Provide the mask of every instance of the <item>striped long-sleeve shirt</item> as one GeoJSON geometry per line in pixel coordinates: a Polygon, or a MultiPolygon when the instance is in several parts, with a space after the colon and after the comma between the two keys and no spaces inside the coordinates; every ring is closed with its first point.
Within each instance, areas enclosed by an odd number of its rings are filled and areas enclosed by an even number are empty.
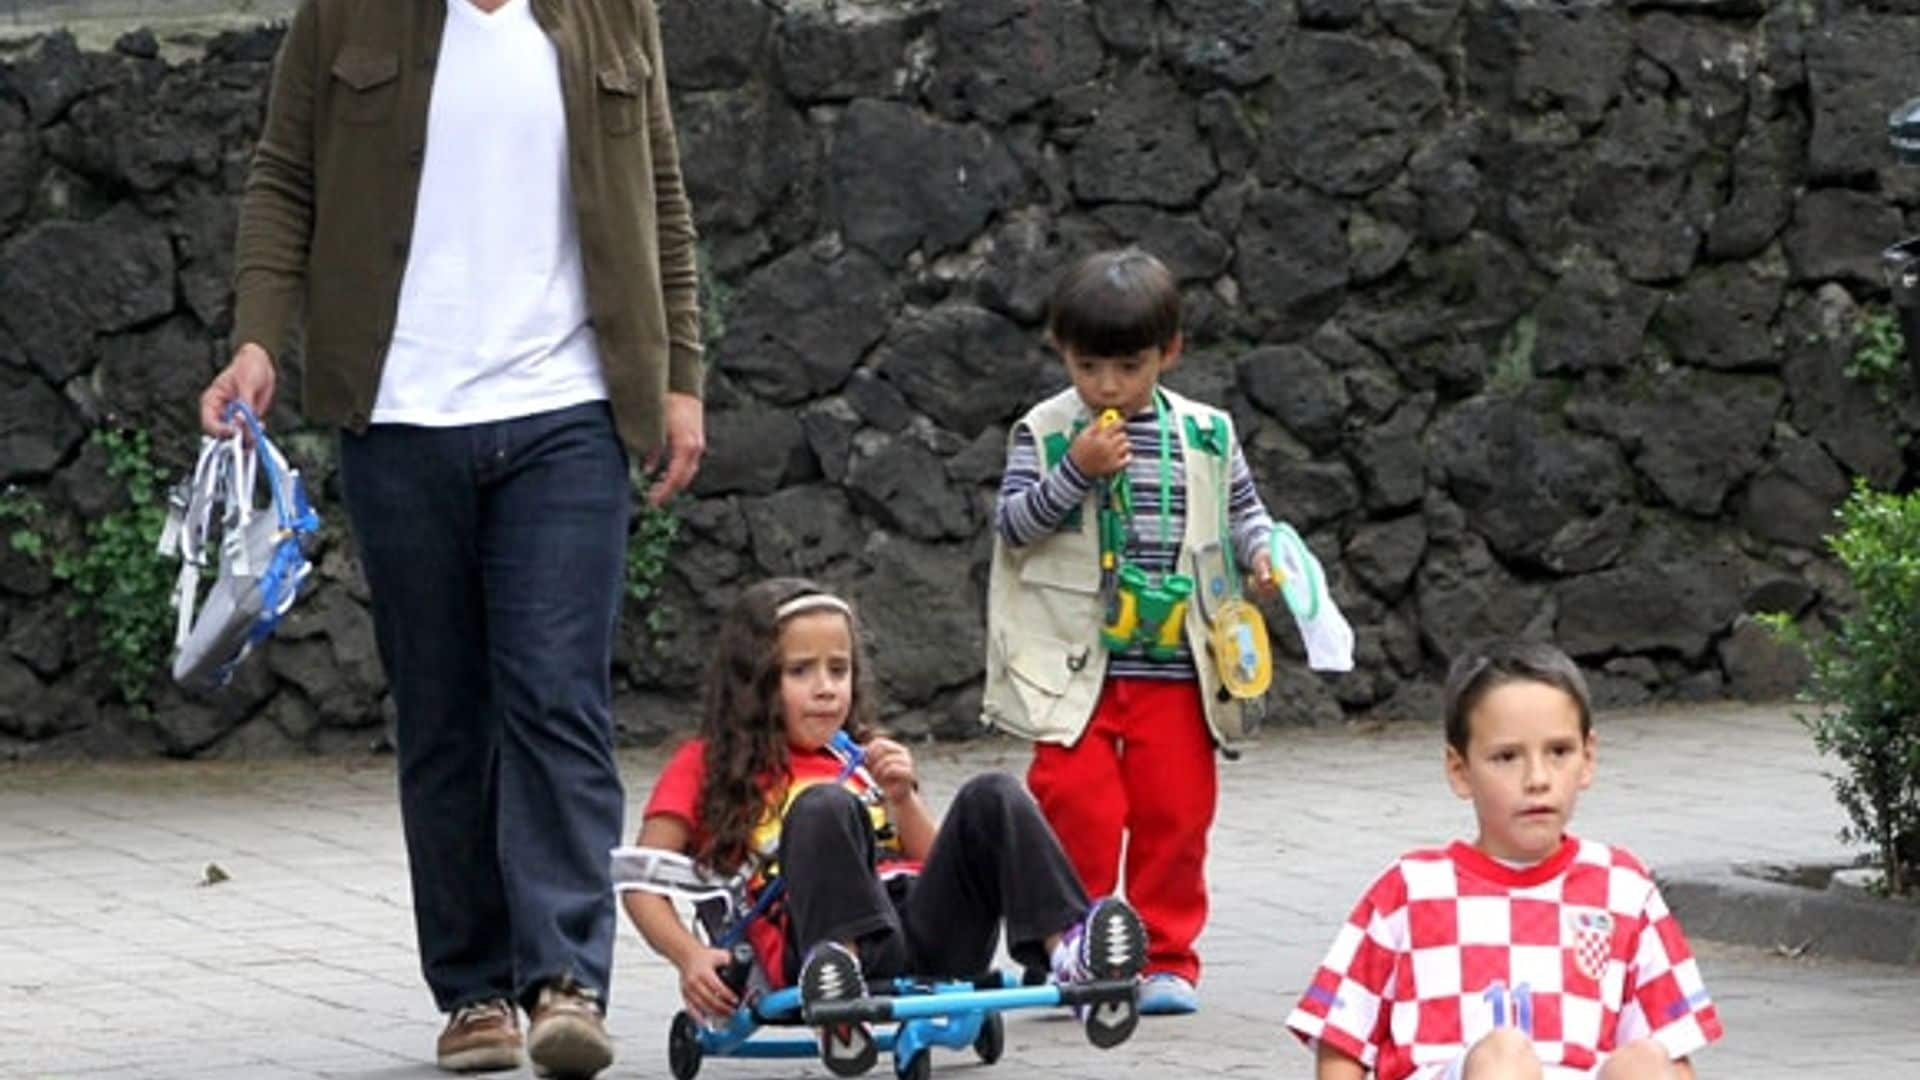
{"type": "MultiPolygon", "coordinates": [[[[1126,423],[1131,455],[1128,473],[1133,509],[1124,560],[1156,576],[1174,570],[1185,526],[1186,479],[1177,438],[1173,444],[1164,538],[1161,517],[1160,428],[1151,408],[1131,416],[1126,423]]],[[[1050,469],[1045,467],[1031,429],[1017,428],[1000,488],[995,525],[1004,543],[1021,548],[1057,531],[1098,482],[1088,477],[1066,456],[1050,469]]],[[[1252,556],[1266,544],[1273,525],[1237,443],[1231,447],[1228,503],[1232,548],[1242,572],[1252,565],[1252,556]]],[[[1150,660],[1140,648],[1112,655],[1108,675],[1178,680],[1195,678],[1193,657],[1184,646],[1175,657],[1162,661],[1150,660]]],[[[1091,521],[1081,527],[1096,528],[1091,521]]]]}

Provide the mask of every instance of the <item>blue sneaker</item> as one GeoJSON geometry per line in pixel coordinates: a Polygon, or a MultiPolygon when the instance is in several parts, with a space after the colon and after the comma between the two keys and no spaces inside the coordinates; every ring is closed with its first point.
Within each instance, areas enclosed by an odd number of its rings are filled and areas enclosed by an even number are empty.
{"type": "Polygon", "coordinates": [[[1139,995],[1139,1012],[1144,1015],[1183,1015],[1198,1012],[1199,1004],[1196,987],[1184,977],[1170,972],[1159,972],[1147,976],[1142,984],[1139,995]]]}

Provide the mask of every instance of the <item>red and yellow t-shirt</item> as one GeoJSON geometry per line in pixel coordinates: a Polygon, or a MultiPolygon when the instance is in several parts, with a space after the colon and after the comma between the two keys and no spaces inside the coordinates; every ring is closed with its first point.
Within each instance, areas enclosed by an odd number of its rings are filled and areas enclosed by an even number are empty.
{"type": "MultiPolygon", "coordinates": [[[[801,792],[817,784],[838,782],[866,802],[880,844],[877,871],[882,878],[919,872],[920,864],[904,855],[880,793],[862,770],[846,774],[844,759],[826,747],[811,752],[789,746],[790,765],[785,777],[765,776],[760,786],[767,804],[749,839],[749,849],[757,867],[764,867],[778,856],[781,823],[788,808],[801,792]]],[[[642,817],[664,814],[682,819],[693,832],[693,846],[698,847],[707,834],[698,812],[705,778],[704,739],[694,739],[681,746],[660,771],[642,817]]],[[[783,985],[784,920],[762,919],[749,928],[748,937],[774,986],[783,985]]],[[[757,872],[749,888],[756,897],[765,884],[765,878],[757,872]]]]}

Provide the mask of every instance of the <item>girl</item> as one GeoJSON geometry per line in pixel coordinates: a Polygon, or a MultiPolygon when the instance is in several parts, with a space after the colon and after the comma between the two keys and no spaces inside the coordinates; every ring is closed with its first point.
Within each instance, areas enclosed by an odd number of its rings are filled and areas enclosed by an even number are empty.
{"type": "MultiPolygon", "coordinates": [[[[848,603],[806,580],[781,577],[747,588],[723,625],[707,679],[700,735],[680,748],[663,769],[646,806],[638,844],[687,853],[712,872],[753,871],[752,898],[780,879],[782,892],[748,934],[770,984],[785,986],[795,968],[806,1003],[864,995],[866,975],[974,976],[989,969],[1003,919],[1013,959],[1032,969],[1049,963],[1057,981],[1132,978],[1144,962],[1144,931],[1135,913],[1117,898],[1089,904],[1077,877],[1037,808],[1013,777],[981,775],[963,785],[942,825],[920,797],[913,757],[904,745],[874,733],[875,701],[854,611],[848,603]],[[842,731],[860,748],[864,770],[834,744],[842,731]]],[[[625,893],[626,910],[649,945],[677,966],[685,1006],[696,1019],[724,1017],[740,1004],[721,976],[728,955],[696,939],[662,895],[625,893]]],[[[821,1032],[822,1061],[837,1075],[857,1075],[876,1060],[876,1044],[865,1024],[837,1025],[821,1032]]],[[[1130,1004],[1122,1010],[1096,1010],[1087,1017],[1088,1035],[1097,1046],[1114,1046],[1129,1036],[1137,1019],[1130,1004]]]]}

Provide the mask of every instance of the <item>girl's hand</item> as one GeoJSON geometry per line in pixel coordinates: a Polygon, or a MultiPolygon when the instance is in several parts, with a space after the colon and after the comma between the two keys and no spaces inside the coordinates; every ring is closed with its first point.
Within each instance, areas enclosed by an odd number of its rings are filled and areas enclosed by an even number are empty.
{"type": "Polygon", "coordinates": [[[910,799],[919,787],[912,755],[904,745],[887,738],[875,737],[865,744],[866,762],[867,769],[889,803],[898,804],[910,799]]]}
{"type": "Polygon", "coordinates": [[[1097,421],[1080,431],[1069,446],[1068,456],[1084,475],[1097,479],[1113,475],[1126,468],[1131,457],[1125,421],[1104,423],[1097,421]]]}
{"type": "Polygon", "coordinates": [[[1249,584],[1250,589],[1258,598],[1269,599],[1277,594],[1281,583],[1271,564],[1271,556],[1269,550],[1263,548],[1254,554],[1249,584]]]}
{"type": "Polygon", "coordinates": [[[680,987],[684,1003],[697,1021],[704,1022],[725,1017],[738,1007],[739,997],[724,982],[719,972],[730,963],[728,952],[719,949],[703,948],[688,957],[680,966],[680,987]]]}

